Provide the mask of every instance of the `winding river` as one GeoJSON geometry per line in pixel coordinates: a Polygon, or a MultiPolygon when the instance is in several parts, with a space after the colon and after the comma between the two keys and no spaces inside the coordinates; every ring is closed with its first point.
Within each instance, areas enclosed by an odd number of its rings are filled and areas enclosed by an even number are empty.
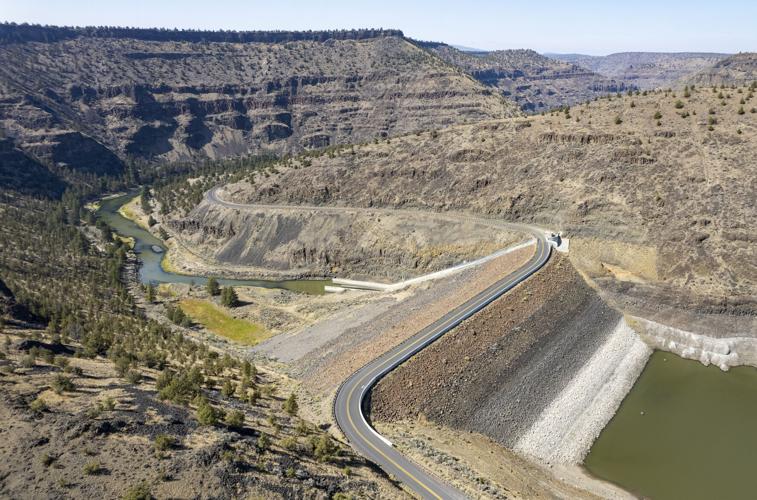
{"type": "MultiPolygon", "coordinates": [[[[123,216],[119,211],[120,207],[127,203],[134,198],[135,194],[131,193],[101,200],[99,208],[96,213],[97,218],[103,221],[116,233],[123,237],[131,238],[134,242],[134,250],[140,261],[139,275],[141,283],[180,283],[193,284],[203,286],[207,281],[207,277],[174,273],[164,270],[161,264],[167,250],[165,243],[160,239],[131,220],[123,216]]],[[[283,280],[279,281],[269,280],[225,279],[218,278],[219,283],[223,286],[245,286],[282,289],[311,294],[323,294],[325,285],[329,284],[331,280],[283,280]]]]}

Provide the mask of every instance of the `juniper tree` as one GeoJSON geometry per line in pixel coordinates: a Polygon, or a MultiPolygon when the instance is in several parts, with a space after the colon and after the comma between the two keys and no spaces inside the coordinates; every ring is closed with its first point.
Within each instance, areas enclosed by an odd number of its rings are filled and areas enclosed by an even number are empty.
{"type": "Polygon", "coordinates": [[[297,415],[298,410],[298,405],[296,395],[292,392],[283,405],[283,409],[291,416],[297,415]]]}
{"type": "Polygon", "coordinates": [[[206,285],[206,290],[208,294],[212,296],[216,296],[220,294],[220,289],[218,281],[215,277],[210,277],[206,285]]]}
{"type": "Polygon", "coordinates": [[[239,305],[238,297],[233,287],[229,286],[224,287],[221,295],[221,301],[224,306],[229,307],[235,307],[239,305]]]}

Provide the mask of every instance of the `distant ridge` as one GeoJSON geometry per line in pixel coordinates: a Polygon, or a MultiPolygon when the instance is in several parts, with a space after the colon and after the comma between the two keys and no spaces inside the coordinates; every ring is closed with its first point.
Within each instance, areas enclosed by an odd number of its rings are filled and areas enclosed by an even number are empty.
{"type": "Polygon", "coordinates": [[[252,43],[279,43],[297,41],[356,40],[386,37],[404,37],[403,31],[395,29],[366,29],[315,31],[224,31],[154,28],[137,28],[104,26],[70,27],[46,26],[34,24],[6,23],[0,24],[0,43],[38,42],[49,43],[82,37],[109,38],[115,39],[126,38],[150,41],[252,43]]]}
{"type": "Polygon", "coordinates": [[[415,44],[436,55],[446,62],[458,67],[486,86],[497,89],[502,96],[515,101],[524,112],[534,113],[582,102],[611,93],[622,92],[634,87],[627,87],[625,83],[612,80],[578,65],[546,57],[530,49],[517,49],[486,51],[465,51],[441,42],[412,40],[415,44]]]}
{"type": "Polygon", "coordinates": [[[483,53],[489,52],[488,51],[481,49],[458,45],[451,44],[450,46],[464,52],[483,53]]]}
{"type": "Polygon", "coordinates": [[[619,80],[642,89],[651,89],[672,86],[700,72],[712,67],[721,60],[727,58],[730,54],[698,52],[620,52],[602,56],[595,56],[579,54],[548,54],[552,58],[587,68],[608,78],[619,80]]]}

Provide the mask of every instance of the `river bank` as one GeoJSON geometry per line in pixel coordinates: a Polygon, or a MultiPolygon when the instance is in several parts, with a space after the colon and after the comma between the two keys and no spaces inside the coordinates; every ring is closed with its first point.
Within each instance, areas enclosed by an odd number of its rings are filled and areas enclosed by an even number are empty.
{"type": "MultiPolygon", "coordinates": [[[[132,204],[130,210],[137,220],[126,218],[120,210],[123,206],[133,201],[134,197],[133,192],[101,199],[95,215],[103,221],[119,236],[132,239],[132,248],[139,260],[139,281],[144,284],[177,283],[203,286],[206,282],[210,274],[198,275],[176,273],[165,269],[162,264],[170,245],[165,242],[140,224],[141,218],[138,205],[132,204]]],[[[272,280],[241,278],[237,279],[219,278],[219,283],[223,286],[243,286],[269,288],[277,288],[313,294],[323,294],[325,286],[329,284],[331,280],[297,279],[272,280]]]]}

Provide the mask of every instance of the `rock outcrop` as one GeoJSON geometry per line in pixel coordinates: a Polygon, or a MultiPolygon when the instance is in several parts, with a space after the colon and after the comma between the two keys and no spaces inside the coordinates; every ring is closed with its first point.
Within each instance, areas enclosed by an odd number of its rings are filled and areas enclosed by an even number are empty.
{"type": "Polygon", "coordinates": [[[690,83],[701,85],[748,85],[757,82],[757,53],[753,52],[746,52],[737,54],[722,60],[713,66],[700,72],[689,79],[690,83]]]}
{"type": "Polygon", "coordinates": [[[17,146],[53,165],[93,174],[120,174],[124,167],[121,161],[170,161],[215,158],[261,152],[287,153],[339,144],[361,142],[420,130],[514,115],[518,109],[497,94],[404,39],[401,32],[376,30],[300,33],[276,32],[191,32],[113,28],[74,29],[20,26],[0,24],[0,119],[6,134],[17,146]]]}

